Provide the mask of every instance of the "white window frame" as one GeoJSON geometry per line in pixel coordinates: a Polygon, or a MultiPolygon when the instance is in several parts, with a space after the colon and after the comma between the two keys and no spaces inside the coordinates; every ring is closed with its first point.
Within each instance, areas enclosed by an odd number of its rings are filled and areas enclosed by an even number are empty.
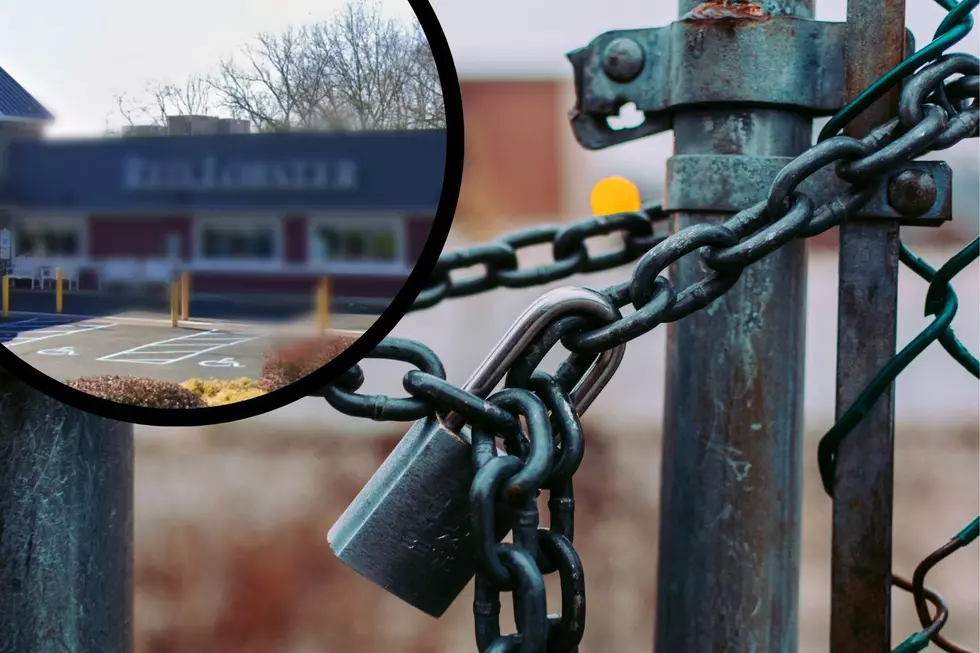
{"type": "Polygon", "coordinates": [[[389,214],[347,212],[327,214],[321,213],[308,216],[306,222],[307,260],[310,268],[319,271],[328,271],[333,274],[392,274],[401,275],[413,269],[405,261],[408,242],[407,222],[406,216],[399,214],[389,214]],[[393,227],[395,232],[396,261],[392,263],[335,261],[321,260],[316,257],[315,241],[317,228],[322,226],[359,227],[366,224],[393,227]]]}
{"type": "Polygon", "coordinates": [[[281,271],[284,266],[284,221],[281,215],[246,215],[230,214],[195,214],[192,218],[193,255],[190,267],[199,270],[281,271]],[[210,259],[203,257],[203,241],[204,231],[209,227],[225,227],[229,225],[240,226],[244,225],[265,226],[273,228],[273,257],[268,260],[210,259]]]}
{"type": "Polygon", "coordinates": [[[164,251],[163,259],[179,261],[182,259],[183,245],[180,232],[175,231],[169,231],[165,234],[164,251]],[[170,252],[170,245],[176,242],[176,252],[170,252]]]}
{"type": "Polygon", "coordinates": [[[50,261],[54,264],[61,262],[80,264],[87,262],[89,258],[89,229],[88,218],[85,213],[72,214],[28,213],[17,211],[11,217],[12,254],[14,259],[25,256],[16,247],[18,231],[24,227],[54,227],[60,230],[64,229],[75,233],[78,238],[78,252],[75,256],[67,257],[63,256],[45,257],[31,256],[32,259],[45,262],[50,261]]]}

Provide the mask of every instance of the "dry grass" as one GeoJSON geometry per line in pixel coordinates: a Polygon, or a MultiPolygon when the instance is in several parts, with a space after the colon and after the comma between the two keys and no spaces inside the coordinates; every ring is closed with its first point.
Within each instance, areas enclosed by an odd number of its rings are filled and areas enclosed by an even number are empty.
{"type": "Polygon", "coordinates": [[[137,377],[117,376],[84,377],[66,382],[69,386],[101,398],[141,407],[174,409],[219,406],[251,399],[291,384],[318,370],[357,340],[356,335],[331,333],[323,336],[286,343],[264,352],[261,380],[242,378],[231,380],[207,379],[190,379],[179,384],[171,382],[137,377]]]}
{"type": "Polygon", "coordinates": [[[189,379],[180,385],[200,397],[209,406],[219,406],[247,400],[266,394],[259,382],[248,378],[243,377],[238,379],[229,380],[213,379],[189,379]]]}

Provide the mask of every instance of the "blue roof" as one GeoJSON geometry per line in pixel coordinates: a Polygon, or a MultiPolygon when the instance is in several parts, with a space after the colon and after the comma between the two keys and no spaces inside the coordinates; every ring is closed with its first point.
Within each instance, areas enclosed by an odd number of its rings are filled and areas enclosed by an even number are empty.
{"type": "Polygon", "coordinates": [[[15,119],[48,121],[53,120],[53,116],[29,93],[0,66],[0,119],[15,119]]]}

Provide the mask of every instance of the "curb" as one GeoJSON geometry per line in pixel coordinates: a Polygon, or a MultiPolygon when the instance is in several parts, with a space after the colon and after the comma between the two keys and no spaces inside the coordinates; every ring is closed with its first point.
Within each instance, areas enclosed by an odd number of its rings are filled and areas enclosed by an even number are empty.
{"type": "MultiPolygon", "coordinates": [[[[62,313],[48,313],[24,311],[10,311],[10,317],[29,317],[62,318],[81,321],[96,320],[110,320],[124,324],[142,325],[158,325],[170,327],[172,323],[170,319],[160,318],[72,314],[62,313]]],[[[260,325],[230,322],[215,320],[208,321],[190,320],[185,321],[179,320],[176,327],[193,330],[229,329],[246,333],[266,333],[271,329],[260,325]]],[[[307,325],[284,325],[275,329],[277,333],[285,335],[315,335],[315,329],[307,325]]],[[[346,335],[362,335],[367,330],[347,329],[328,329],[327,333],[346,335]]],[[[352,315],[349,317],[360,317],[360,315],[352,315]]],[[[342,314],[334,317],[343,317],[342,314]]]]}

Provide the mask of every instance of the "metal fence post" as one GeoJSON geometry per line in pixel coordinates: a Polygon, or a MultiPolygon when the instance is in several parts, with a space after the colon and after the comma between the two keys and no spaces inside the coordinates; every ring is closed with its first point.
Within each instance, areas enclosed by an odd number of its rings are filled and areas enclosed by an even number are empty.
{"type": "MultiPolygon", "coordinates": [[[[668,326],[667,384],[664,428],[655,651],[705,653],[740,651],[783,653],[797,650],[798,592],[802,497],[802,458],[806,275],[806,244],[796,240],[745,270],[736,286],[706,309],[668,326]]],[[[813,126],[810,117],[782,109],[720,106],[689,108],[673,114],[674,153],[757,156],[796,156],[810,147],[813,126]]],[[[778,0],[751,4],[754,11],[813,18],[814,0],[778,0]]],[[[685,256],[669,270],[676,287],[685,287],[705,276],[698,261],[685,256]]],[[[714,223],[729,218],[730,214],[673,212],[672,227],[675,231],[695,223],[714,223]]],[[[679,0],[681,16],[702,4],[696,0],[679,0]]],[[[807,70],[786,71],[797,75],[801,86],[806,82],[807,70]]]]}
{"type": "MultiPolygon", "coordinates": [[[[894,398],[892,385],[841,444],[835,459],[831,586],[832,592],[830,650],[834,653],[884,653],[890,649],[890,612],[892,545],[894,398]]],[[[897,279],[899,262],[899,222],[880,220],[844,224],[840,227],[836,413],[839,418],[896,352],[897,279]]],[[[906,41],[905,22],[905,0],[849,0],[847,8],[847,48],[845,60],[845,87],[849,101],[904,59],[906,41]]],[[[885,95],[844,128],[847,135],[860,138],[898,113],[899,89],[885,95]]]]}
{"type": "Polygon", "coordinates": [[[0,370],[0,653],[43,653],[69,651],[80,653],[130,653],[133,649],[133,426],[106,420],[54,401],[0,370]]]}

